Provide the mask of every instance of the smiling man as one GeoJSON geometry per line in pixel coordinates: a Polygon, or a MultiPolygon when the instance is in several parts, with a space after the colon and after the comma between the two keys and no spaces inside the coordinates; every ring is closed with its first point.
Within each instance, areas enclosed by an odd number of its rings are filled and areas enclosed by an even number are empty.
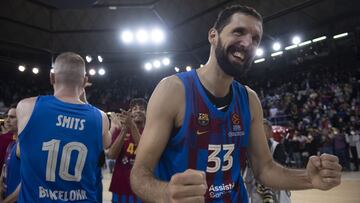
{"type": "Polygon", "coordinates": [[[141,98],[135,98],[130,101],[130,107],[129,111],[122,111],[122,113],[116,115],[114,114],[112,115],[111,124],[112,139],[113,141],[110,148],[108,150],[107,154],[110,159],[116,159],[115,166],[109,190],[117,195],[119,199],[118,202],[120,203],[133,202],[140,202],[140,200],[135,196],[130,187],[130,172],[135,160],[136,152],[136,148],[139,142],[141,132],[142,132],[145,124],[145,120],[147,101],[141,98]]]}
{"type": "Polygon", "coordinates": [[[330,155],[315,156],[311,157],[306,170],[296,170],[288,169],[274,162],[268,147],[263,126],[263,111],[258,97],[255,92],[248,87],[234,81],[234,77],[244,75],[249,68],[263,33],[262,18],[254,9],[239,5],[225,8],[219,15],[213,27],[209,30],[208,39],[211,45],[209,60],[205,66],[196,70],[171,76],[162,80],[153,92],[148,105],[146,123],[139,145],[135,162],[131,175],[131,184],[134,191],[138,196],[147,202],[248,202],[247,194],[240,171],[244,167],[246,158],[250,161],[256,178],[265,185],[277,189],[304,189],[315,188],[323,190],[327,190],[339,184],[341,167],[338,163],[337,157],[330,155]]]}

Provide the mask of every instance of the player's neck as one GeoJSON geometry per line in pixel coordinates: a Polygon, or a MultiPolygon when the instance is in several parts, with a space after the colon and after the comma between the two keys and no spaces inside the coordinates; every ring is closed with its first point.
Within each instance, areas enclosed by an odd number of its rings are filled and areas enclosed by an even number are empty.
{"type": "Polygon", "coordinates": [[[81,90],[78,88],[72,87],[68,87],[63,86],[59,87],[54,87],[54,96],[62,101],[70,103],[78,103],[80,104],[85,103],[80,100],[81,90]]]}
{"type": "Polygon", "coordinates": [[[225,97],[229,92],[229,88],[231,84],[233,81],[233,77],[230,76],[224,73],[218,65],[217,63],[211,62],[211,60],[209,60],[209,61],[206,65],[201,68],[197,70],[198,75],[203,86],[212,94],[216,97],[225,97]]]}

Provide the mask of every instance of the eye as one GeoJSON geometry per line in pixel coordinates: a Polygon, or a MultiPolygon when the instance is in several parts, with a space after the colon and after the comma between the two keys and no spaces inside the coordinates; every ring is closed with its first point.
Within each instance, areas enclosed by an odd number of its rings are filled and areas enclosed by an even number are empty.
{"type": "Polygon", "coordinates": [[[234,30],[233,33],[238,36],[241,36],[245,34],[245,30],[242,28],[238,28],[234,30]]]}

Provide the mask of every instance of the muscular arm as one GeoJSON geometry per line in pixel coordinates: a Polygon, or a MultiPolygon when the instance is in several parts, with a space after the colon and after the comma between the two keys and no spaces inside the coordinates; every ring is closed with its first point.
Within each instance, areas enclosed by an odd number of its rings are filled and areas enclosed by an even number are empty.
{"type": "Polygon", "coordinates": [[[165,190],[168,183],[163,181],[158,180],[153,176],[154,169],[160,158],[160,157],[164,150],[169,139],[171,131],[173,127],[175,119],[179,111],[179,106],[185,101],[184,97],[185,97],[184,89],[180,80],[176,76],[172,76],[165,79],[160,82],[154,91],[149,101],[145,126],[137,151],[136,159],[130,177],[132,189],[140,198],[147,202],[165,202],[164,197],[165,190]]]}
{"type": "Polygon", "coordinates": [[[248,88],[251,114],[251,123],[250,138],[249,155],[251,163],[256,179],[266,186],[271,187],[275,189],[288,189],[293,190],[304,189],[308,189],[312,188],[312,184],[308,177],[306,170],[302,170],[288,169],[278,164],[273,160],[269,149],[267,145],[266,140],[265,134],[263,126],[263,113],[261,105],[259,100],[255,92],[249,89],[248,88]]]}
{"type": "MultiPolygon", "coordinates": [[[[120,132],[118,136],[115,140],[114,143],[112,143],[108,150],[107,154],[110,159],[116,159],[119,155],[123,146],[124,140],[127,130],[126,126],[122,127],[120,132]]],[[[113,132],[112,136],[116,136],[113,134],[117,131],[113,131],[113,132]]]]}
{"type": "MultiPolygon", "coordinates": [[[[24,129],[28,122],[30,118],[33,111],[36,100],[36,97],[30,97],[32,98],[27,98],[20,101],[17,106],[16,111],[17,119],[18,133],[19,137],[20,135],[24,129]]],[[[17,144],[16,153],[17,157],[20,157],[20,146],[21,145],[17,144]]]]}

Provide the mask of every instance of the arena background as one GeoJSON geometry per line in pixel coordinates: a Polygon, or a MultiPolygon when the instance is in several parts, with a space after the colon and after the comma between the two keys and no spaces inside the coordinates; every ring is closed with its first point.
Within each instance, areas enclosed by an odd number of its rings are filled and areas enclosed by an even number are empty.
{"type": "MultiPolygon", "coordinates": [[[[335,115],[331,121],[334,128],[359,129],[360,101],[359,89],[360,67],[360,0],[247,0],[243,1],[227,0],[61,0],[1,0],[0,5],[0,112],[4,112],[9,105],[25,97],[52,93],[48,77],[54,59],[60,52],[71,51],[81,54],[87,61],[87,70],[93,69],[96,75],[89,75],[92,86],[87,89],[88,102],[108,112],[127,107],[130,98],[137,97],[149,98],[155,86],[163,77],[192,68],[197,68],[206,63],[209,52],[207,34],[219,11],[226,6],[238,3],[256,8],[264,16],[264,35],[260,46],[264,53],[258,56],[247,76],[237,79],[256,90],[262,100],[265,116],[278,125],[291,128],[318,128],[322,118],[335,115]],[[140,29],[150,31],[147,42],[143,37],[138,43],[136,33],[140,29]],[[127,42],[129,35],[124,35],[124,31],[134,31],[132,42],[127,42]],[[275,42],[281,43],[279,51],[272,50],[275,42]],[[331,108],[319,109],[317,105],[326,105],[331,108]],[[293,45],[293,36],[298,36],[299,40],[293,45]],[[33,68],[38,68],[38,74],[33,74],[33,68]],[[104,75],[99,75],[100,69],[103,69],[104,75]],[[155,36],[150,33],[156,28],[155,36]],[[325,101],[323,95],[330,96],[325,101]],[[337,118],[343,118],[341,122],[337,118]]],[[[293,202],[360,202],[360,172],[344,172],[343,185],[327,192],[311,191],[293,192],[293,202]]],[[[105,198],[109,197],[107,186],[110,174],[106,174],[104,181],[105,198]]]]}

